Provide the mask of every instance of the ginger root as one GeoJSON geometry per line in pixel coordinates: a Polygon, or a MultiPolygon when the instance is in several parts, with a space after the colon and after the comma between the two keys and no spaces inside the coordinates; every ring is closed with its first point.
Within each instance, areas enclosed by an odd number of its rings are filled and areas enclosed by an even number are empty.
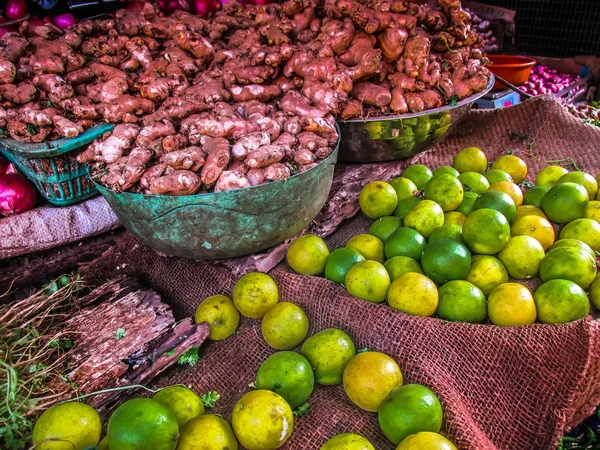
{"type": "Polygon", "coordinates": [[[178,196],[195,194],[200,188],[202,183],[200,177],[193,172],[188,170],[177,170],[172,173],[154,178],[150,183],[148,189],[148,193],[156,195],[174,195],[178,196]]]}

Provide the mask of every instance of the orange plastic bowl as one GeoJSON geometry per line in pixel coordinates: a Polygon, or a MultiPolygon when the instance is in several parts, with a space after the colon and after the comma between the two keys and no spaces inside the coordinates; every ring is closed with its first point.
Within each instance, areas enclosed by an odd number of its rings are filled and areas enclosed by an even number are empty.
{"type": "MultiPolygon", "coordinates": [[[[486,67],[493,73],[501,77],[516,86],[521,86],[528,80],[532,66],[536,64],[536,60],[528,57],[507,55],[488,55],[487,57],[490,62],[486,67]]],[[[499,90],[508,88],[499,81],[497,79],[492,90],[499,90]]]]}

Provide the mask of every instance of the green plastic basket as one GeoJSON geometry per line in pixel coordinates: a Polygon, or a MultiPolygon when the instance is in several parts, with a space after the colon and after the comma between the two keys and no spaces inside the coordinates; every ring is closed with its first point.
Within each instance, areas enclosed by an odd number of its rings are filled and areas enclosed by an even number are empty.
{"type": "Polygon", "coordinates": [[[113,129],[111,124],[103,124],[87,130],[76,138],[62,139],[40,143],[26,143],[11,139],[0,140],[0,153],[7,159],[16,165],[22,173],[33,182],[41,194],[52,204],[62,206],[74,204],[98,194],[98,190],[88,177],[87,165],[78,163],[75,158],[89,144],[104,133],[113,129]]]}

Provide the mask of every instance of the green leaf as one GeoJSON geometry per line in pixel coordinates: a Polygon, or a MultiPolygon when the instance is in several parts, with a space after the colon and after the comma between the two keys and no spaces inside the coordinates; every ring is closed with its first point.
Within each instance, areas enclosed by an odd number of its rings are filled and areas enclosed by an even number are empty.
{"type": "Polygon", "coordinates": [[[170,356],[169,357],[174,355],[175,353],[175,349],[173,349],[165,353],[166,356],[170,356]]]}
{"type": "Polygon", "coordinates": [[[179,357],[178,362],[178,363],[184,365],[188,363],[190,367],[194,367],[198,362],[199,361],[198,348],[192,348],[179,357]]]}
{"type": "Polygon", "coordinates": [[[39,133],[39,127],[38,127],[35,125],[31,124],[27,124],[26,127],[26,129],[27,133],[33,136],[39,133]]]}
{"type": "Polygon", "coordinates": [[[530,188],[534,187],[534,183],[530,181],[524,181],[519,184],[520,187],[530,188]]]}
{"type": "Polygon", "coordinates": [[[293,411],[293,415],[298,418],[303,416],[307,414],[311,406],[309,402],[307,402],[301,405],[293,411]]]}
{"type": "Polygon", "coordinates": [[[203,404],[206,408],[212,408],[214,407],[216,402],[220,399],[220,394],[215,391],[211,391],[206,394],[201,395],[201,400],[203,404]]]}
{"type": "Polygon", "coordinates": [[[450,97],[449,102],[450,106],[456,106],[459,100],[457,94],[454,94],[450,97]]]}
{"type": "Polygon", "coordinates": [[[48,107],[54,107],[54,105],[51,100],[47,100],[46,105],[48,107]]]}
{"type": "Polygon", "coordinates": [[[371,349],[367,348],[363,348],[357,351],[358,355],[359,354],[361,353],[373,351],[371,349]]]}
{"type": "Polygon", "coordinates": [[[48,346],[52,348],[59,348],[65,350],[71,349],[73,346],[73,342],[69,339],[60,339],[58,340],[53,340],[48,343],[48,346]]]}
{"type": "Polygon", "coordinates": [[[118,328],[114,336],[117,341],[122,339],[122,338],[126,337],[127,334],[125,329],[123,328],[118,328]]]}

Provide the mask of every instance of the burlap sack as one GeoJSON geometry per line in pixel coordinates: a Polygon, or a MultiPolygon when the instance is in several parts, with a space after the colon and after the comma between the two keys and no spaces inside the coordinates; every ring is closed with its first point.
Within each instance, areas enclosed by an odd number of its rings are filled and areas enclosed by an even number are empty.
{"type": "MultiPolygon", "coordinates": [[[[590,317],[570,324],[555,326],[539,324],[513,328],[445,322],[439,319],[414,317],[350,297],[343,288],[320,278],[295,275],[282,264],[270,272],[279,284],[282,301],[291,301],[303,307],[311,322],[311,333],[330,327],[338,327],[349,333],[358,347],[381,351],[393,356],[400,364],[407,383],[420,383],[433,389],[442,401],[445,418],[443,432],[462,449],[489,450],[552,450],[566,428],[576,424],[589,415],[600,401],[600,324],[590,317]]],[[[473,111],[452,137],[434,149],[412,159],[434,167],[450,163],[455,152],[464,146],[480,146],[492,160],[508,151],[525,158],[533,173],[551,161],[572,164],[595,175],[599,170],[600,130],[581,123],[550,99],[537,99],[519,106],[501,111],[473,111]]],[[[127,235],[112,251],[85,268],[84,275],[91,281],[102,281],[116,273],[135,274],[159,292],[180,318],[192,315],[200,302],[210,294],[230,294],[238,277],[226,266],[160,256],[127,235]]],[[[214,411],[229,418],[234,404],[248,390],[262,361],[273,352],[263,341],[258,320],[243,320],[237,334],[223,342],[205,344],[200,362],[194,367],[175,367],[155,384],[186,383],[201,393],[216,389],[222,397],[214,411]]],[[[292,437],[283,448],[291,450],[319,448],[325,440],[340,432],[356,432],[368,437],[378,450],[391,450],[395,447],[387,441],[379,429],[376,415],[359,410],[346,397],[341,387],[322,387],[318,386],[310,400],[309,414],[297,420],[292,437]]],[[[369,221],[358,215],[326,239],[331,249],[344,245],[349,237],[368,229],[369,221]]],[[[388,163],[383,173],[390,177],[397,175],[405,163],[388,163]]],[[[343,199],[348,214],[357,209],[352,194],[343,199]]]]}

